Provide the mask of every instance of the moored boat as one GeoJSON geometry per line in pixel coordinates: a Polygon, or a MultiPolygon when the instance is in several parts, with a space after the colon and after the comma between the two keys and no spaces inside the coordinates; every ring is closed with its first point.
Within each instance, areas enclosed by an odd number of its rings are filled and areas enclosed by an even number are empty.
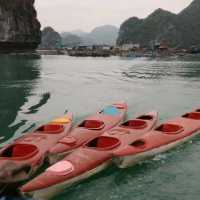
{"type": "Polygon", "coordinates": [[[112,159],[113,153],[117,150],[123,149],[129,142],[129,141],[139,137],[151,130],[156,126],[158,120],[158,116],[157,112],[151,112],[140,116],[135,119],[130,120],[110,130],[99,136],[93,138],[87,142],[81,147],[77,149],[60,161],[49,168],[42,174],[37,177],[25,185],[21,188],[21,192],[26,195],[31,196],[35,199],[42,199],[40,200],[48,199],[52,197],[62,191],[66,188],[77,182],[87,178],[101,171],[107,167],[112,163],[112,159]]]}
{"type": "Polygon", "coordinates": [[[154,156],[161,153],[165,152],[191,139],[200,133],[200,109],[193,112],[185,114],[183,116],[173,119],[172,119],[161,125],[154,130],[135,140],[132,140],[130,144],[126,146],[123,150],[116,151],[114,154],[115,157],[114,160],[118,166],[118,167],[123,168],[133,166],[138,163],[138,162],[154,156]]]}
{"type": "Polygon", "coordinates": [[[0,151],[0,184],[4,186],[7,185],[17,184],[23,181],[28,179],[43,165],[48,154],[49,149],[55,145],[58,141],[69,133],[71,129],[72,125],[72,113],[68,113],[64,116],[56,119],[38,128],[34,131],[23,136],[4,146],[0,151]]]}
{"type": "Polygon", "coordinates": [[[87,141],[94,137],[98,136],[102,134],[106,131],[120,124],[124,119],[126,115],[127,109],[127,104],[123,102],[119,102],[106,107],[95,114],[86,118],[86,119],[77,125],[70,133],[71,134],[67,136],[58,141],[57,145],[50,149],[49,158],[50,163],[52,164],[62,159],[67,155],[82,145],[87,141]]]}

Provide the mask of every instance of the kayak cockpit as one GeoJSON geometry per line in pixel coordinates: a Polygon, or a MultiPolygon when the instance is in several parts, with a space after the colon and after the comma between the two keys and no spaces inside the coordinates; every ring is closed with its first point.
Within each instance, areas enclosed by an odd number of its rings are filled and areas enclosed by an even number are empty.
{"type": "Polygon", "coordinates": [[[121,127],[132,129],[143,129],[147,127],[147,122],[143,120],[136,119],[134,120],[130,120],[122,124],[121,127]]]}
{"type": "Polygon", "coordinates": [[[192,113],[188,113],[182,116],[184,118],[186,118],[196,120],[200,120],[200,112],[190,112],[192,113]]]}
{"type": "Polygon", "coordinates": [[[63,125],[55,124],[48,124],[43,126],[42,126],[38,128],[35,132],[38,132],[44,134],[58,134],[64,131],[64,127],[63,125]]]}
{"type": "Polygon", "coordinates": [[[138,140],[137,140],[130,144],[130,146],[137,148],[144,148],[146,144],[146,142],[144,140],[140,139],[138,140]]]}
{"type": "Polygon", "coordinates": [[[182,126],[174,124],[163,124],[154,130],[161,132],[165,134],[172,135],[178,134],[184,131],[184,128],[182,126]]]}
{"type": "Polygon", "coordinates": [[[0,158],[7,158],[15,160],[19,160],[22,159],[22,160],[30,158],[34,156],[39,152],[38,148],[34,145],[26,144],[15,144],[10,146],[4,150],[3,151],[0,156],[0,158]]]}
{"type": "Polygon", "coordinates": [[[102,130],[105,126],[104,122],[97,120],[86,120],[82,122],[78,127],[83,128],[85,128],[91,130],[102,130]]]}
{"type": "Polygon", "coordinates": [[[118,138],[103,136],[99,136],[101,137],[98,137],[92,140],[85,145],[86,147],[95,149],[100,150],[109,150],[113,149],[117,147],[121,144],[120,140],[116,139],[118,138]]]}
{"type": "Polygon", "coordinates": [[[151,115],[143,115],[138,117],[137,118],[137,119],[144,120],[153,120],[155,118],[151,115]]]}

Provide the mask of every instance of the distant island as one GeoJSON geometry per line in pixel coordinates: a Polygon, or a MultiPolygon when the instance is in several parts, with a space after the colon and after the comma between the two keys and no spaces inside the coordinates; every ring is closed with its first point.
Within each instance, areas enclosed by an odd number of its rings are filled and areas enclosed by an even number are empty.
{"type": "Polygon", "coordinates": [[[42,40],[41,44],[38,48],[44,48],[48,49],[57,48],[60,46],[71,47],[82,45],[81,46],[102,45],[108,45],[113,46],[116,44],[116,40],[118,36],[118,31],[120,30],[116,27],[111,25],[104,25],[95,28],[90,32],[89,33],[79,30],[72,31],[59,33],[51,27],[45,27],[42,31],[42,40]]]}
{"type": "Polygon", "coordinates": [[[62,39],[59,33],[55,31],[52,27],[46,27],[42,30],[41,39],[41,44],[39,45],[39,49],[48,49],[48,50],[60,48],[60,46],[62,39]]]}
{"type": "Polygon", "coordinates": [[[141,46],[150,46],[154,44],[159,42],[164,41],[171,47],[180,48],[189,48],[192,46],[200,46],[200,0],[194,0],[190,5],[178,14],[171,13],[162,9],[158,9],[151,14],[145,19],[140,19],[136,17],[132,17],[127,20],[121,25],[117,42],[118,45],[131,44],[138,44],[141,46]]]}

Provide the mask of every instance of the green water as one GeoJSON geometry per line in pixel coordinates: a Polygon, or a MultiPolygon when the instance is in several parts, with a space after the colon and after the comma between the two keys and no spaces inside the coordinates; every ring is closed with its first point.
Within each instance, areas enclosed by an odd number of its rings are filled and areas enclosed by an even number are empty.
{"type": "MultiPolygon", "coordinates": [[[[75,122],[94,112],[103,106],[119,100],[125,100],[129,105],[128,117],[132,117],[139,113],[154,110],[159,111],[161,120],[180,115],[197,107],[200,107],[200,61],[160,61],[141,59],[100,58],[73,58],[65,56],[45,56],[40,59],[33,59],[24,57],[8,56],[0,56],[0,108],[1,112],[0,117],[0,136],[5,136],[3,143],[21,135],[22,133],[63,114],[67,110],[73,111],[75,116],[75,122]]],[[[200,136],[192,141],[174,150],[126,170],[120,170],[113,167],[67,190],[54,199],[65,200],[67,199],[74,200],[180,200],[199,199],[200,191],[199,187],[200,177],[200,136]]]]}

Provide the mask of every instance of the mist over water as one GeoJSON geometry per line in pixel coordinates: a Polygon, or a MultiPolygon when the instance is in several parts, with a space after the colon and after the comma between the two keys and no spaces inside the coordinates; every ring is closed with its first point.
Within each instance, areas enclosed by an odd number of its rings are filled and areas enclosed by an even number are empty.
{"type": "MultiPolygon", "coordinates": [[[[0,108],[1,112],[0,119],[0,135],[5,137],[2,143],[7,142],[15,138],[37,126],[63,114],[67,109],[74,113],[76,122],[95,112],[104,106],[120,100],[126,100],[129,106],[128,117],[132,117],[140,113],[147,112],[153,110],[159,111],[161,120],[178,116],[195,108],[200,107],[200,62],[195,60],[186,61],[148,60],[143,58],[137,59],[123,59],[115,57],[107,58],[74,58],[66,56],[45,56],[40,59],[29,59],[24,57],[8,56],[0,56],[0,64],[1,68],[0,79],[0,108]]],[[[200,137],[197,137],[192,143],[190,142],[178,148],[144,163],[137,165],[136,167],[125,170],[120,170],[113,167],[77,185],[67,190],[55,199],[66,200],[66,199],[75,200],[120,200],[124,199],[145,200],[173,200],[177,199],[186,200],[199,198],[199,187],[200,177],[199,173],[200,159],[200,137]]]]}

